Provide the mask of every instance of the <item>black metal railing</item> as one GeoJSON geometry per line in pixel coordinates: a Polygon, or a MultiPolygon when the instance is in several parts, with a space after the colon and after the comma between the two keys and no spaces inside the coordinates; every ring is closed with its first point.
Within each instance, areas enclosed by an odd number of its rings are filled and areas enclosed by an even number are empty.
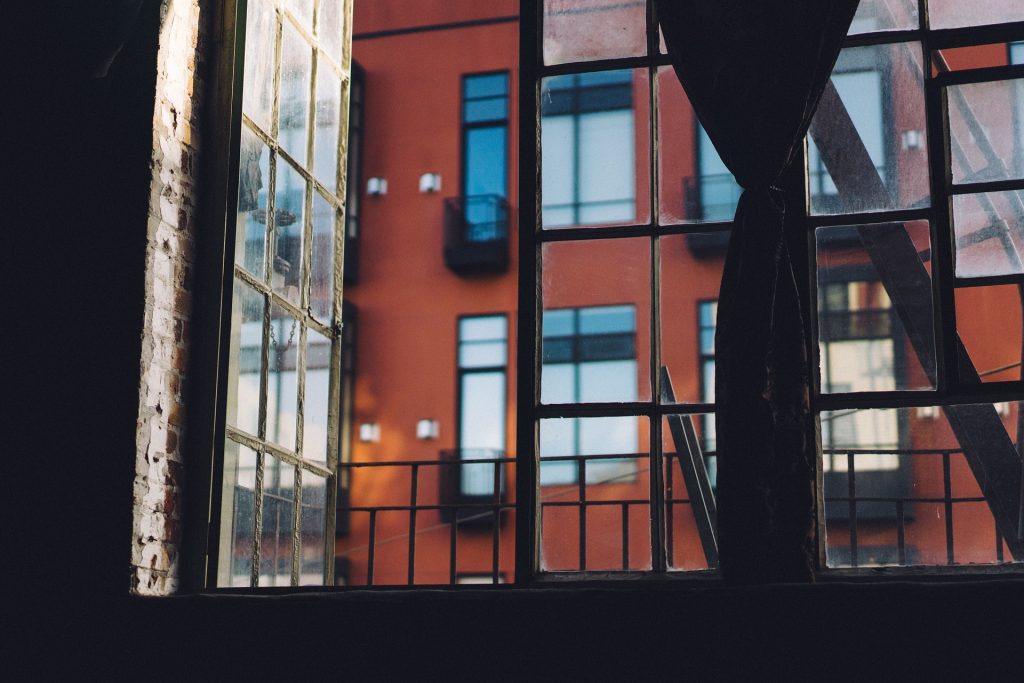
{"type": "MultiPolygon", "coordinates": [[[[505,498],[505,474],[502,462],[506,459],[504,451],[495,449],[465,448],[444,450],[440,452],[441,461],[449,464],[440,470],[440,503],[448,505],[467,505],[490,504],[496,499],[503,503],[505,498]]],[[[461,507],[456,511],[444,509],[441,514],[442,520],[448,522],[455,516],[461,524],[478,525],[492,525],[495,521],[495,514],[489,510],[481,511],[473,507],[461,507]]]]}
{"type": "Polygon", "coordinates": [[[502,273],[508,270],[509,254],[508,227],[509,223],[509,209],[507,201],[499,195],[478,195],[448,198],[444,203],[444,256],[446,265],[457,274],[502,273]]]}

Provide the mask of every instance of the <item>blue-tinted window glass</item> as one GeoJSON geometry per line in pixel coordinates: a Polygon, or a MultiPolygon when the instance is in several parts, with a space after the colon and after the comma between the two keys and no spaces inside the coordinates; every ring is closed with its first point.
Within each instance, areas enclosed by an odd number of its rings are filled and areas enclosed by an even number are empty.
{"type": "Polygon", "coordinates": [[[742,190],[721,158],[703,127],[698,124],[700,183],[700,213],[698,219],[712,221],[729,221],[733,219],[738,201],[742,190]]]}
{"type": "Polygon", "coordinates": [[[503,126],[481,128],[470,128],[465,131],[465,169],[464,196],[490,195],[505,196],[506,190],[506,173],[505,152],[507,148],[507,128],[503,126]]]}
{"type": "Polygon", "coordinates": [[[504,73],[497,74],[488,74],[468,76],[463,80],[463,95],[466,100],[478,98],[497,96],[506,97],[508,90],[508,75],[504,73]]]}

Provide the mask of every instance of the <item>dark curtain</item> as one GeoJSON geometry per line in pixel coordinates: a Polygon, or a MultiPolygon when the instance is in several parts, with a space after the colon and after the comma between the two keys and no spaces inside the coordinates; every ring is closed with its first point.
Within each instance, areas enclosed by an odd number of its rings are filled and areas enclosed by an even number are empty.
{"type": "Polygon", "coordinates": [[[711,141],[744,190],[736,212],[721,285],[716,334],[716,428],[718,463],[718,517],[720,569],[725,578],[741,582],[811,580],[814,564],[816,428],[809,404],[809,377],[799,295],[784,232],[784,197],[774,186],[800,147],[859,0],[657,0],[657,12],[674,69],[711,141]]]}

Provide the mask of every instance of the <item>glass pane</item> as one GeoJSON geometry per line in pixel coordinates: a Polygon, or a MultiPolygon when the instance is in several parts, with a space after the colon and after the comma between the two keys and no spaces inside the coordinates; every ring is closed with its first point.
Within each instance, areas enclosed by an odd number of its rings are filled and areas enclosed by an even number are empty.
{"type": "Polygon", "coordinates": [[[704,369],[709,366],[713,373],[714,359],[715,306],[720,287],[725,251],[730,236],[727,232],[697,233],[661,237],[661,326],[662,364],[668,371],[676,403],[712,402],[714,394],[713,375],[707,385],[704,369]]]}
{"type": "Polygon", "coordinates": [[[343,15],[344,5],[343,0],[320,0],[319,27],[318,31],[321,44],[336,64],[341,65],[342,57],[342,48],[344,29],[344,19],[343,15]]]}
{"type": "Polygon", "coordinates": [[[332,193],[337,192],[337,176],[338,168],[341,92],[341,81],[329,67],[323,66],[317,71],[317,85],[315,121],[316,125],[314,141],[314,172],[317,179],[327,187],[332,193]]]}
{"type": "Polygon", "coordinates": [[[275,195],[275,241],[276,245],[271,284],[275,292],[283,296],[297,306],[300,302],[300,296],[304,227],[304,212],[307,182],[289,163],[281,159],[278,166],[275,195]]]}
{"type": "Polygon", "coordinates": [[[547,243],[543,248],[543,284],[542,401],[546,403],[607,401],[622,402],[650,399],[649,357],[650,281],[650,240],[643,238],[547,243]],[[613,324],[620,329],[600,331],[593,326],[613,324]]]}
{"type": "Polygon", "coordinates": [[[932,52],[932,67],[933,75],[944,72],[987,67],[1002,66],[1007,64],[1008,51],[1006,42],[993,44],[977,45],[958,48],[946,48],[932,52]]]}
{"type": "Polygon", "coordinates": [[[947,107],[950,128],[953,182],[963,183],[1017,179],[1024,178],[1024,131],[1020,117],[1024,110],[1024,78],[948,87],[947,92],[947,107]]]}
{"type": "Polygon", "coordinates": [[[337,218],[337,210],[316,191],[313,196],[312,231],[312,257],[310,307],[312,314],[322,322],[329,323],[333,320],[333,306],[335,298],[335,256],[336,248],[335,237],[337,218]]]}
{"type": "Polygon", "coordinates": [[[286,0],[285,5],[299,19],[299,23],[304,27],[310,29],[312,24],[313,6],[313,0],[286,0]]]}
{"type": "Polygon", "coordinates": [[[504,340],[507,336],[508,322],[506,316],[463,317],[459,320],[459,336],[460,342],[504,340]]]}
{"type": "Polygon", "coordinates": [[[959,27],[1001,23],[1024,20],[1024,5],[1018,0],[977,0],[973,2],[965,2],[961,0],[929,0],[929,24],[932,29],[952,28],[959,27]]]}
{"type": "Polygon", "coordinates": [[[812,121],[808,142],[808,178],[812,213],[831,214],[921,207],[930,204],[921,48],[917,42],[885,45],[851,48],[842,51],[831,79],[840,101],[830,98],[828,89],[812,121]]]}
{"type": "Polygon", "coordinates": [[[300,339],[300,331],[298,321],[275,303],[271,308],[269,368],[267,391],[267,414],[266,439],[292,451],[296,449],[297,393],[297,352],[300,339]]]}
{"type": "Polygon", "coordinates": [[[326,491],[327,479],[303,470],[302,477],[301,544],[299,585],[323,585],[325,578],[325,568],[326,491]]]}
{"type": "Polygon", "coordinates": [[[287,21],[283,23],[281,65],[281,81],[279,119],[279,140],[284,150],[302,164],[307,165],[307,141],[312,63],[312,51],[309,45],[287,21]]]}
{"type": "Polygon", "coordinates": [[[330,339],[311,329],[307,329],[305,388],[305,398],[303,408],[303,436],[302,457],[320,463],[327,463],[328,417],[330,401],[330,372],[331,344],[330,339]]]}
{"type": "Polygon", "coordinates": [[[962,288],[956,290],[955,295],[957,331],[965,347],[976,374],[968,367],[960,367],[960,377],[965,383],[974,384],[979,376],[982,382],[1006,381],[1021,381],[1022,339],[1022,300],[1019,288],[1013,284],[1000,286],[962,288]]]}
{"type": "Polygon", "coordinates": [[[647,418],[623,416],[617,417],[554,419],[540,421],[540,440],[541,568],[546,571],[581,570],[642,570],[651,568],[648,426],[647,418]]]}
{"type": "Polygon", "coordinates": [[[270,149],[243,124],[240,148],[238,201],[237,213],[235,262],[261,281],[265,278],[266,224],[269,181],[270,149]]]}
{"type": "Polygon", "coordinates": [[[1022,255],[1024,247],[1024,191],[1007,191],[978,194],[958,195],[953,196],[953,219],[956,238],[956,276],[964,278],[1023,273],[1022,255]]]}
{"type": "Polygon", "coordinates": [[[887,0],[860,0],[856,14],[847,35],[861,34],[886,30],[909,30],[918,28],[917,9],[918,0],[912,0],[908,2],[891,2],[887,0]]]}
{"type": "Polygon", "coordinates": [[[638,56],[646,54],[646,8],[643,2],[616,2],[612,0],[544,0],[543,31],[543,43],[544,63],[549,64],[638,56]]]}
{"type": "MultiPolygon", "coordinates": [[[[506,408],[506,380],[504,372],[464,373],[461,378],[460,397],[460,459],[464,461],[499,458],[505,456],[506,432],[505,418],[506,408]]],[[[494,496],[494,463],[482,463],[477,465],[465,464],[461,467],[459,488],[460,494],[468,496],[494,496]]]]}
{"type": "Polygon", "coordinates": [[[714,546],[701,533],[696,510],[708,510],[707,518],[711,528],[715,528],[714,506],[693,504],[702,498],[698,492],[690,493],[686,481],[698,482],[702,466],[711,493],[708,497],[713,503],[716,482],[717,466],[713,436],[714,414],[669,415],[664,419],[663,436],[665,498],[666,550],[669,568],[676,570],[693,570],[714,569],[717,565],[708,563],[708,554],[714,557],[714,546]]]}
{"type": "Polygon", "coordinates": [[[742,191],[697,120],[689,101],[672,68],[662,67],[658,70],[659,88],[659,110],[660,222],[664,225],[698,221],[732,221],[742,191]]]}
{"type": "Polygon", "coordinates": [[[227,395],[226,423],[255,437],[259,434],[260,377],[263,352],[263,326],[265,307],[265,299],[263,295],[236,277],[234,284],[227,395]]]}
{"type": "Polygon", "coordinates": [[[247,447],[228,440],[225,445],[224,458],[224,488],[222,502],[223,518],[231,523],[223,523],[221,528],[220,551],[217,586],[246,587],[251,585],[255,521],[256,453],[247,447]]]}
{"type": "Polygon", "coordinates": [[[649,197],[649,118],[646,114],[648,97],[647,73],[640,70],[619,70],[552,77],[543,80],[541,97],[542,191],[542,224],[547,228],[581,225],[612,225],[648,222],[650,216],[649,197]]]}
{"type": "Polygon", "coordinates": [[[245,67],[243,97],[243,112],[251,118],[264,132],[271,133],[271,111],[273,100],[273,73],[276,31],[277,24],[272,0],[252,0],[248,5],[246,23],[245,67]]]}
{"type": "Polygon", "coordinates": [[[1020,461],[1015,444],[1017,404],[982,404],[939,407],[847,410],[822,416],[827,563],[829,567],[912,565],[992,564],[1014,561],[1004,538],[1016,539],[1018,513],[1015,504],[1011,513],[995,516],[973,471],[1004,472],[1015,496],[1019,485],[1020,461]],[[831,424],[832,436],[826,439],[825,427],[831,424]]]}
{"type": "Polygon", "coordinates": [[[294,500],[295,472],[294,466],[284,463],[269,455],[265,455],[262,503],[262,523],[259,586],[291,586],[293,538],[295,504],[294,500]]]}
{"type": "Polygon", "coordinates": [[[818,335],[822,393],[830,393],[931,389],[935,375],[929,229],[925,221],[907,223],[820,228],[815,232],[817,253],[818,335]],[[875,263],[885,263],[885,270],[880,271],[875,263]],[[888,280],[882,277],[883,272],[891,273],[888,280]]]}

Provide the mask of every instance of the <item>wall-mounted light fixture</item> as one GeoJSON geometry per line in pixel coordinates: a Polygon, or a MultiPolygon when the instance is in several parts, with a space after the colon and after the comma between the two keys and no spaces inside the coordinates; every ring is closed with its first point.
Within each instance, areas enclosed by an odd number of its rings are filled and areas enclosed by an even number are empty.
{"type": "Polygon", "coordinates": [[[380,177],[371,177],[367,182],[367,194],[373,196],[381,196],[387,194],[387,179],[380,177]]]}
{"type": "Polygon", "coordinates": [[[901,135],[901,142],[902,150],[906,151],[911,150],[919,150],[923,148],[923,132],[920,130],[913,129],[904,131],[901,135]]]}
{"type": "Polygon", "coordinates": [[[916,416],[918,420],[928,419],[930,420],[938,418],[939,412],[939,408],[936,406],[921,406],[916,409],[916,416]]]}
{"type": "Polygon", "coordinates": [[[363,423],[359,425],[359,441],[365,443],[378,443],[380,440],[380,427],[379,423],[363,423]]]}
{"type": "Polygon", "coordinates": [[[440,191],[441,187],[441,176],[436,173],[424,173],[419,180],[419,191],[422,193],[430,193],[440,191]]]}
{"type": "Polygon", "coordinates": [[[1002,417],[1007,417],[1010,413],[1010,402],[999,402],[994,404],[997,414],[1002,417]]]}
{"type": "Polygon", "coordinates": [[[416,438],[423,440],[429,440],[438,438],[439,434],[439,422],[435,419],[419,419],[416,425],[416,438]]]}

